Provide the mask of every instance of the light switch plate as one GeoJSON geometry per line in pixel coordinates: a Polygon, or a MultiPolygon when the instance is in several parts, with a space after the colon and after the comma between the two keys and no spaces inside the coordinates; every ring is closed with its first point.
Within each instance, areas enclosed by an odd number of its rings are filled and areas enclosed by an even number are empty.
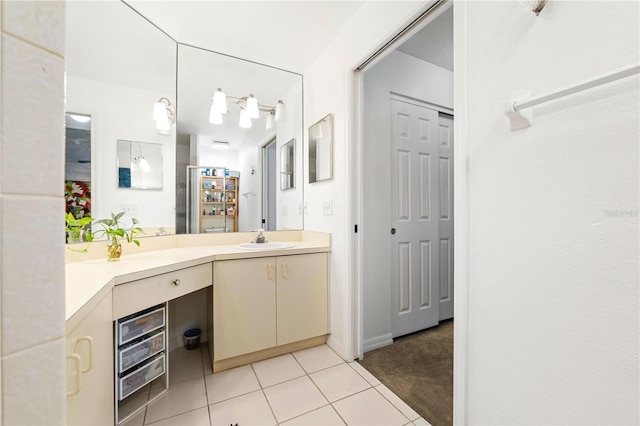
{"type": "Polygon", "coordinates": [[[120,207],[120,211],[124,211],[125,213],[125,215],[137,215],[137,206],[135,205],[121,205],[120,207]]]}
{"type": "Polygon", "coordinates": [[[323,214],[324,216],[333,215],[333,205],[332,201],[324,201],[323,204],[323,214]]]}

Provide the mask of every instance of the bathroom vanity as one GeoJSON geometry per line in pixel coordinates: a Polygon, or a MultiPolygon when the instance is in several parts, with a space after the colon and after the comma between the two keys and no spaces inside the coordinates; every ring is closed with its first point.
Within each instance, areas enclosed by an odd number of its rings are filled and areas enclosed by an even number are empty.
{"type": "Polygon", "coordinates": [[[108,263],[100,256],[91,260],[72,261],[83,258],[73,254],[66,266],[67,398],[67,424],[116,424],[127,419],[139,409],[160,396],[168,389],[170,372],[168,360],[169,301],[197,292],[208,299],[206,334],[214,372],[325,343],[328,332],[328,253],[330,249],[330,235],[305,231],[280,231],[266,234],[269,240],[290,242],[294,247],[274,249],[248,249],[239,247],[256,235],[249,233],[214,235],[175,235],[142,241],[142,248],[129,247],[134,254],[125,254],[119,262],[108,263]]]}

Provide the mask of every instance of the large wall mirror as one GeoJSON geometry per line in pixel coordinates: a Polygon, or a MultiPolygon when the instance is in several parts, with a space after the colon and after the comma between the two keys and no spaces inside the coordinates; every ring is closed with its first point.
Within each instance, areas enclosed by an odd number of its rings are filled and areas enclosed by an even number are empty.
{"type": "Polygon", "coordinates": [[[300,145],[302,138],[302,75],[178,43],[177,115],[178,172],[178,232],[187,229],[187,218],[190,232],[208,232],[197,227],[198,216],[209,207],[200,204],[211,180],[199,174],[187,176],[187,165],[227,168],[236,190],[225,192],[226,208],[232,207],[237,221],[237,230],[241,232],[254,230],[262,227],[268,230],[303,229],[303,201],[302,184],[272,191],[266,190],[269,175],[279,176],[283,160],[290,162],[287,166],[292,172],[290,182],[302,182],[302,150],[300,145]],[[226,95],[226,113],[213,118],[211,112],[213,94],[219,90],[226,95]],[[260,108],[251,120],[241,118],[243,111],[248,111],[247,100],[250,96],[255,98],[260,108]],[[290,159],[278,155],[268,156],[263,148],[274,145],[277,153],[286,145],[292,154],[290,159]],[[279,101],[285,106],[284,110],[276,111],[279,101]],[[265,208],[268,204],[276,207],[272,209],[265,208]],[[180,206],[181,200],[185,200],[185,206],[180,206]]]}
{"type": "MultiPolygon", "coordinates": [[[[140,221],[141,226],[151,235],[159,228],[180,233],[186,232],[187,190],[187,166],[222,166],[237,175],[236,211],[239,231],[248,231],[270,223],[270,229],[303,229],[303,201],[302,184],[287,190],[266,191],[263,183],[269,173],[276,175],[280,170],[280,156],[271,156],[267,162],[263,147],[275,143],[278,149],[291,140],[298,146],[302,142],[302,75],[182,44],[174,40],[122,1],[107,2],[67,2],[66,10],[66,111],[90,117],[91,152],[90,157],[91,216],[97,219],[109,217],[111,213],[125,210],[140,221]],[[158,147],[162,161],[160,181],[150,191],[119,186],[119,141],[143,141],[158,147]],[[261,105],[276,106],[279,100],[286,104],[286,118],[273,123],[274,116],[262,107],[257,117],[251,119],[251,128],[239,127],[241,105],[233,102],[232,97],[244,98],[253,95],[261,105]],[[165,135],[159,132],[153,119],[153,104],[162,98],[168,99],[176,109],[175,123],[165,135]],[[223,124],[211,124],[210,107],[213,94],[219,87],[228,95],[228,112],[222,116],[223,124]],[[276,208],[263,209],[267,203],[276,208]]],[[[294,182],[302,182],[302,148],[297,146],[293,163],[294,182]]],[[[196,208],[198,199],[190,200],[196,208]]]]}
{"type": "MultiPolygon", "coordinates": [[[[155,235],[153,230],[162,227],[169,230],[175,229],[175,125],[165,134],[160,134],[153,119],[154,103],[164,97],[175,103],[176,61],[176,43],[124,3],[119,1],[107,2],[66,2],[66,110],[75,114],[90,116],[91,154],[90,163],[91,216],[96,219],[108,218],[111,213],[126,210],[127,214],[137,218],[150,235],[155,235]],[[145,141],[143,157],[151,164],[150,174],[142,171],[140,176],[135,169],[139,164],[133,164],[130,187],[119,185],[120,162],[124,162],[128,155],[139,150],[139,144],[119,141],[145,141]],[[151,190],[133,189],[137,185],[151,190]]],[[[74,120],[67,120],[67,127],[78,127],[74,120]]]]}

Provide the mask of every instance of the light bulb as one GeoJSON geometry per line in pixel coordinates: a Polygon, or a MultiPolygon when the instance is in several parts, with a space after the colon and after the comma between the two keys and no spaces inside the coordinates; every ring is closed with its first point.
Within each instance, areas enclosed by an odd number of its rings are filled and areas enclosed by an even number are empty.
{"type": "Polygon", "coordinates": [[[246,110],[245,109],[241,109],[240,114],[239,126],[242,128],[251,128],[252,126],[251,120],[246,110]]]}
{"type": "Polygon", "coordinates": [[[157,122],[161,119],[162,115],[166,115],[166,106],[164,103],[160,102],[156,102],[154,103],[153,116],[153,120],[157,122]]]}
{"type": "Polygon", "coordinates": [[[282,100],[278,100],[276,107],[275,116],[276,123],[277,122],[286,120],[286,110],[285,105],[282,100]]]}
{"type": "Polygon", "coordinates": [[[142,157],[139,161],[139,165],[142,171],[148,173],[149,173],[151,168],[149,162],[145,159],[147,158],[142,157]]]}
{"type": "Polygon", "coordinates": [[[274,128],[275,127],[275,123],[274,116],[272,113],[269,113],[267,117],[266,124],[266,129],[269,130],[274,128]]]}
{"type": "Polygon", "coordinates": [[[222,114],[218,111],[216,109],[214,106],[213,102],[212,102],[210,110],[209,118],[209,122],[213,124],[222,124],[223,122],[222,114]]]}
{"type": "Polygon", "coordinates": [[[156,121],[156,128],[162,132],[163,131],[169,132],[170,128],[170,123],[166,108],[165,107],[164,112],[164,113],[159,115],[158,119],[156,121]]]}
{"type": "Polygon", "coordinates": [[[223,93],[219,87],[218,90],[214,93],[212,101],[212,106],[218,113],[222,114],[226,114],[228,110],[227,109],[226,96],[224,92],[223,93]]]}
{"type": "Polygon", "coordinates": [[[258,103],[257,99],[252,95],[251,93],[247,99],[246,108],[249,118],[259,118],[259,112],[258,103]]]}

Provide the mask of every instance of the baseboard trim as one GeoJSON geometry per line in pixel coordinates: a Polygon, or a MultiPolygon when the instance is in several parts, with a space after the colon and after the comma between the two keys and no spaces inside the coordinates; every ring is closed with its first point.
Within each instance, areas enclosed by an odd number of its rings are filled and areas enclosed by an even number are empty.
{"type": "Polygon", "coordinates": [[[363,340],[363,352],[367,352],[376,349],[393,344],[393,338],[391,333],[389,333],[384,335],[378,336],[371,338],[363,340]]]}
{"type": "Polygon", "coordinates": [[[323,335],[307,339],[300,341],[259,351],[230,358],[219,360],[213,362],[213,369],[214,373],[259,361],[308,348],[325,344],[327,339],[327,335],[323,335]]]}

